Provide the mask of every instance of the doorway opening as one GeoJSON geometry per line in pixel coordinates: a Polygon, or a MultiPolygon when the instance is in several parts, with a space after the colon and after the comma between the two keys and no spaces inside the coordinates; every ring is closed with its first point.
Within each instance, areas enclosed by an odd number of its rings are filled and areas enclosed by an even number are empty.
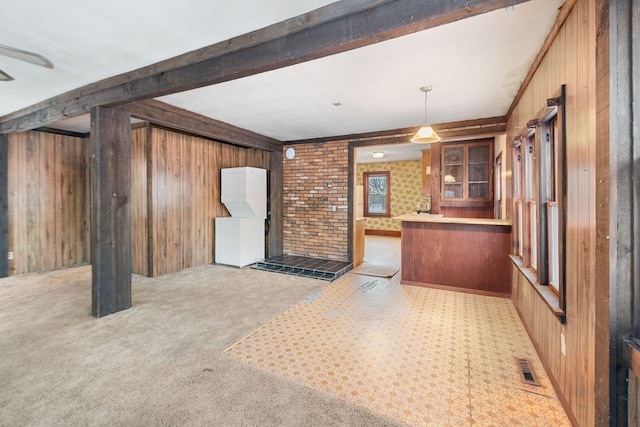
{"type": "Polygon", "coordinates": [[[407,214],[413,214],[422,209],[425,202],[425,189],[424,176],[424,163],[425,151],[430,155],[430,146],[408,143],[409,135],[406,140],[396,144],[360,145],[356,144],[352,146],[353,153],[351,157],[353,214],[354,268],[361,264],[401,269],[401,221],[395,218],[407,214]],[[380,180],[371,182],[370,176],[384,177],[384,189],[378,188],[373,184],[380,184],[380,180]],[[385,204],[381,203],[380,198],[384,198],[385,204]]]}

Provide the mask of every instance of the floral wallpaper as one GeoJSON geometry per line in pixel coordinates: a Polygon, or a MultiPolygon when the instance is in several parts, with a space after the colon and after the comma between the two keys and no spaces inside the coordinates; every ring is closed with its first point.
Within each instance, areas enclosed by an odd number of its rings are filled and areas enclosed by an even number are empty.
{"type": "Polygon", "coordinates": [[[424,203],[421,188],[422,183],[421,178],[422,163],[420,159],[414,161],[387,162],[365,163],[357,164],[356,175],[356,185],[363,185],[363,172],[371,172],[390,171],[391,209],[391,218],[367,218],[365,228],[371,230],[401,231],[401,221],[392,218],[397,216],[416,212],[418,208],[418,203],[424,203]]]}

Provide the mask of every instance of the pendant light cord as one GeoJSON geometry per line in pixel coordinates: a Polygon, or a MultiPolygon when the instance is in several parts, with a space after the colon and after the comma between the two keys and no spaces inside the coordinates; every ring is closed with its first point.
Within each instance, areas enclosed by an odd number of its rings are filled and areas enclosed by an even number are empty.
{"type": "Polygon", "coordinates": [[[425,119],[424,121],[425,125],[428,124],[427,117],[427,103],[428,91],[425,91],[425,119]]]}

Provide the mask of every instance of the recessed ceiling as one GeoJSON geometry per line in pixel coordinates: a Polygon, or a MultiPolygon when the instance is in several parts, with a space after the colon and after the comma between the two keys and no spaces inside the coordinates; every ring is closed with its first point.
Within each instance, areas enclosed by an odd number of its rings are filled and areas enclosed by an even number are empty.
{"type": "MultiPolygon", "coordinates": [[[[164,102],[280,140],[286,141],[418,126],[424,121],[424,95],[418,89],[427,83],[435,87],[429,95],[428,113],[431,124],[505,115],[564,0],[532,0],[515,6],[513,10],[503,9],[363,48],[244,78],[159,98],[164,102]]],[[[0,56],[0,67],[17,79],[11,83],[0,83],[0,116],[88,83],[131,70],[242,34],[331,3],[319,0],[247,0],[240,2],[189,0],[177,3],[173,2],[112,0],[87,7],[83,0],[57,2],[11,0],[12,5],[3,8],[3,25],[0,29],[0,43],[40,53],[52,61],[57,68],[49,70],[0,56]]],[[[89,129],[87,117],[71,123],[57,123],[55,127],[85,132],[89,129]]]]}

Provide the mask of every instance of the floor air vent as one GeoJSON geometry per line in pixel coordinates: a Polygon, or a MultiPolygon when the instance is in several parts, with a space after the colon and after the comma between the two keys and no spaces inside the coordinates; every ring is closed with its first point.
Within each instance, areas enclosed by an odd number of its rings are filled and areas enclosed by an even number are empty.
{"type": "Polygon", "coordinates": [[[518,369],[523,383],[536,386],[540,386],[536,376],[530,364],[529,360],[525,359],[517,359],[518,369]]]}

